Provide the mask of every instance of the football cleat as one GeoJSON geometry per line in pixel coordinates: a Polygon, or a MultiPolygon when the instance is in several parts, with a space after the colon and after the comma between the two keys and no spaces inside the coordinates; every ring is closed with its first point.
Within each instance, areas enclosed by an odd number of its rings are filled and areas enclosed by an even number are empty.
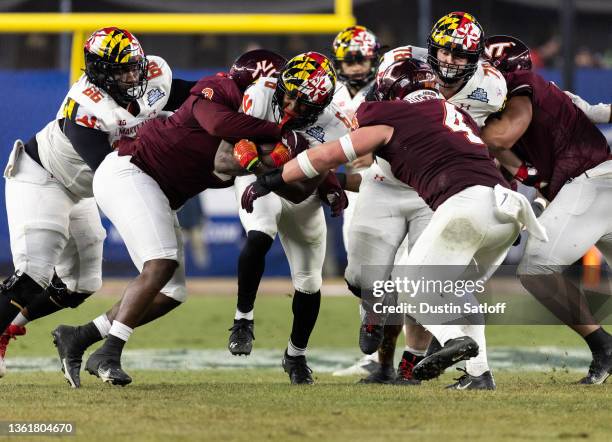
{"type": "Polygon", "coordinates": [[[372,355],[366,355],[361,358],[352,365],[346,368],[338,370],[332,373],[333,376],[350,376],[355,375],[366,376],[372,373],[378,369],[381,365],[378,361],[378,356],[376,352],[372,355]]]}
{"type": "Polygon", "coordinates": [[[384,337],[384,326],[377,324],[368,324],[366,321],[368,317],[367,314],[360,327],[359,338],[359,345],[362,352],[369,355],[375,353],[381,345],[384,337]]]}
{"type": "Polygon", "coordinates": [[[98,349],[90,355],[86,363],[86,371],[99,378],[104,382],[110,383],[113,385],[119,385],[124,386],[129,384],[132,382],[132,378],[122,369],[120,360],[114,358],[113,356],[103,353],[98,349]]]}
{"type": "Polygon", "coordinates": [[[60,325],[51,333],[53,337],[53,342],[57,349],[61,364],[61,369],[65,378],[72,388],[80,388],[80,372],[83,354],[86,348],[81,345],[77,339],[76,327],[64,325],[60,325]]]}
{"type": "Polygon", "coordinates": [[[314,381],[312,377],[312,370],[308,367],[305,356],[289,356],[286,350],[282,360],[282,366],[285,372],[288,373],[292,385],[307,385],[314,384],[314,381]]]}
{"type": "Polygon", "coordinates": [[[0,336],[0,378],[6,374],[6,366],[4,361],[6,352],[11,339],[16,339],[17,336],[21,336],[26,334],[26,327],[17,325],[10,324],[6,329],[0,336]]]}
{"type": "Polygon", "coordinates": [[[252,351],[254,336],[254,320],[240,319],[238,320],[234,320],[234,325],[228,330],[232,332],[229,337],[228,348],[232,355],[249,355],[252,351]]]}
{"type": "Polygon", "coordinates": [[[404,351],[400,362],[397,371],[397,375],[393,383],[397,385],[418,385],[422,382],[414,378],[413,374],[413,370],[414,366],[420,362],[425,357],[415,355],[408,351],[404,351]]]}
{"type": "Polygon", "coordinates": [[[424,380],[432,379],[437,377],[447,368],[460,361],[469,359],[478,355],[478,344],[471,338],[467,336],[463,336],[458,338],[448,340],[441,350],[425,358],[416,365],[413,369],[413,375],[415,379],[424,380]]]}
{"type": "Polygon", "coordinates": [[[362,379],[357,383],[362,384],[390,384],[394,382],[396,378],[396,374],[395,369],[391,366],[383,366],[381,365],[378,370],[374,371],[368,376],[362,379]]]}
{"type": "Polygon", "coordinates": [[[458,367],[457,370],[461,371],[465,374],[455,379],[456,383],[447,386],[446,389],[467,390],[496,390],[496,385],[490,369],[479,376],[471,376],[466,370],[458,367]]]}
{"type": "Polygon", "coordinates": [[[579,381],[579,384],[590,385],[599,384],[603,384],[612,373],[612,350],[607,352],[597,353],[593,353],[593,359],[589,367],[589,370],[587,375],[579,381]]]}

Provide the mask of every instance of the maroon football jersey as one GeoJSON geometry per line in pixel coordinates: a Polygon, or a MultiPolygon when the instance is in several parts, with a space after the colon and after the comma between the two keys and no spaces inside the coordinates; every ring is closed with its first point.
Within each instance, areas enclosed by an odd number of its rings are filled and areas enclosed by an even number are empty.
{"type": "Polygon", "coordinates": [[[525,95],[531,98],[533,112],[531,122],[526,131],[513,148],[514,152],[537,169],[543,180],[550,183],[540,191],[547,199],[552,200],[567,181],[598,165],[609,158],[607,143],[604,136],[556,85],[543,79],[540,75],[530,71],[517,71],[506,74],[508,97],[525,95]]]}
{"type": "Polygon", "coordinates": [[[450,197],[468,187],[479,185],[490,187],[500,184],[507,187],[507,184],[490,157],[487,149],[479,137],[478,127],[469,115],[443,99],[431,99],[416,103],[411,103],[404,101],[378,102],[366,102],[359,107],[356,116],[359,126],[387,125],[394,127],[394,133],[389,143],[376,151],[376,155],[390,163],[392,172],[396,178],[414,188],[433,210],[450,197]]]}
{"type": "Polygon", "coordinates": [[[214,173],[214,159],[222,138],[232,142],[242,138],[247,138],[263,142],[270,142],[280,138],[280,129],[277,124],[249,116],[238,112],[243,96],[234,81],[225,76],[216,75],[202,78],[192,89],[192,94],[173,115],[166,119],[158,118],[149,121],[139,128],[136,140],[122,139],[118,144],[119,155],[132,155],[131,161],[155,180],[168,198],[172,209],[177,209],[183,205],[186,200],[208,188],[230,187],[233,183],[232,179],[224,180],[214,173]]]}

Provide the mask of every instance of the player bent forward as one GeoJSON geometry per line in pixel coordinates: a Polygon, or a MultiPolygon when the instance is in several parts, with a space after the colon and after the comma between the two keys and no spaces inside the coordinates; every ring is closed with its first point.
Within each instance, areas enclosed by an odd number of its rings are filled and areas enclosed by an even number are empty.
{"type": "MultiPolygon", "coordinates": [[[[428,266],[441,263],[465,268],[475,259],[483,279],[502,261],[523,225],[534,235],[546,240],[546,232],[539,224],[526,199],[518,193],[511,191],[489,156],[486,147],[478,136],[478,128],[469,116],[445,100],[434,88],[435,78],[430,66],[413,59],[408,59],[391,65],[377,82],[376,93],[379,102],[362,103],[356,115],[361,127],[351,134],[301,153],[282,168],[263,175],[244,191],[241,204],[249,212],[255,200],[286,183],[310,178],[371,151],[390,163],[395,176],[414,188],[435,212],[430,223],[415,244],[408,257],[408,266],[428,266]],[[453,228],[459,224],[470,225],[469,236],[463,231],[461,248],[453,236],[453,228]]],[[[415,378],[425,380],[437,377],[443,370],[459,361],[478,356],[479,351],[484,352],[470,335],[473,330],[457,325],[424,325],[443,346],[441,350],[422,360],[414,369],[415,378]]],[[[491,373],[487,370],[488,388],[496,388],[491,373]]],[[[417,313],[413,316],[418,320],[424,318],[417,313]]]]}

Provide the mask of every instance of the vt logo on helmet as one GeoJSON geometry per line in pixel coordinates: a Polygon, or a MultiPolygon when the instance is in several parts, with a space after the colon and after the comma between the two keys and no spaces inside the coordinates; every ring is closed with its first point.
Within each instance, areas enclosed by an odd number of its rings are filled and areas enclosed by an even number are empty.
{"type": "Polygon", "coordinates": [[[286,63],[286,59],[280,55],[272,51],[261,49],[256,49],[243,54],[235,60],[229,72],[229,76],[237,84],[241,91],[245,91],[247,87],[261,77],[271,77],[278,73],[286,63]]]}
{"type": "Polygon", "coordinates": [[[411,94],[417,91],[423,92],[423,97],[415,97],[415,101],[420,101],[427,98],[439,98],[440,96],[436,87],[436,78],[434,72],[428,64],[419,60],[412,58],[408,58],[396,62],[390,65],[376,80],[373,93],[376,101],[384,101],[403,100],[411,94]]]}
{"type": "Polygon", "coordinates": [[[291,59],[280,72],[273,99],[273,105],[283,127],[291,129],[301,129],[312,125],[323,111],[332,101],[336,82],[336,74],[328,58],[318,52],[306,52],[291,59]]]}
{"type": "Polygon", "coordinates": [[[123,105],[140,98],[144,95],[147,85],[147,67],[148,63],[139,41],[130,32],[114,27],[108,27],[94,32],[87,40],[84,48],[85,56],[85,73],[92,84],[104,90],[118,103],[123,105]]]}
{"type": "Polygon", "coordinates": [[[483,29],[473,16],[464,12],[452,12],[439,19],[432,28],[428,41],[428,61],[439,78],[444,84],[451,85],[461,81],[467,81],[476,71],[479,58],[484,48],[484,36],[483,29]],[[449,58],[449,54],[454,58],[464,59],[466,62],[456,62],[442,61],[449,58]]]}
{"type": "MultiPolygon", "coordinates": [[[[340,80],[347,82],[352,86],[356,88],[360,88],[364,86],[373,79],[376,72],[381,54],[381,46],[376,36],[369,30],[362,26],[351,26],[340,32],[335,38],[332,45],[334,64],[340,80]],[[355,72],[346,72],[343,66],[350,66],[356,64],[363,64],[365,69],[355,72]]],[[[351,68],[352,71],[357,69],[351,68]]]]}
{"type": "Polygon", "coordinates": [[[496,35],[487,38],[485,41],[485,57],[491,64],[502,72],[512,72],[518,70],[531,70],[532,64],[529,48],[520,40],[512,36],[500,35],[496,35]]]}

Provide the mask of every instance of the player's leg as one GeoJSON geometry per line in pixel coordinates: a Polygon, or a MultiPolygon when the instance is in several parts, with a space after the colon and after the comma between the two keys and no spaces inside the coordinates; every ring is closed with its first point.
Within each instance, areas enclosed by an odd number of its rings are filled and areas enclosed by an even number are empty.
{"type": "MultiPolygon", "coordinates": [[[[397,371],[397,376],[394,383],[400,385],[415,385],[421,382],[412,377],[412,368],[421,361],[424,357],[431,339],[431,334],[420,325],[415,323],[412,319],[403,315],[404,325],[405,344],[397,371]]],[[[415,191],[410,191],[402,200],[402,213],[408,221],[408,228],[409,232],[399,249],[395,258],[395,266],[401,266],[407,262],[408,254],[421,234],[429,223],[433,214],[431,210],[415,191]]],[[[395,345],[391,346],[394,330],[397,337],[401,331],[391,327],[391,331],[385,330],[385,337],[380,348],[389,348],[390,352],[395,353],[395,345]]]]}
{"type": "Polygon", "coordinates": [[[68,216],[73,206],[74,202],[55,179],[23,151],[22,144],[16,143],[9,161],[13,168],[10,173],[5,171],[6,183],[6,204],[10,238],[15,273],[0,286],[0,330],[4,336],[0,345],[0,372],[4,371],[3,357],[10,337],[26,333],[23,327],[28,320],[19,312],[31,303],[50,283],[54,273],[54,268],[67,241],[68,235],[68,216]],[[18,322],[5,333],[8,325],[19,316],[18,322]]]}
{"type": "MultiPolygon", "coordinates": [[[[494,256],[503,258],[518,233],[518,224],[512,220],[500,220],[496,214],[495,201],[492,189],[481,186],[474,186],[456,194],[439,207],[432,217],[431,221],[409,254],[407,271],[409,279],[455,281],[461,278],[477,253],[482,250],[495,250],[494,256]]],[[[462,312],[432,316],[424,315],[417,310],[414,318],[425,326],[437,339],[443,347],[440,351],[422,360],[414,369],[415,378],[429,379],[437,376],[446,368],[460,360],[466,360],[478,355],[477,330],[467,331],[454,322],[465,319],[462,312]],[[467,334],[473,332],[474,336],[467,334]]],[[[451,301],[453,294],[441,296],[437,293],[418,292],[415,297],[421,302],[426,302],[433,306],[451,301]]],[[[478,303],[472,293],[464,294],[463,301],[478,303]]],[[[484,275],[491,263],[484,263],[482,270],[484,275]]]]}
{"type": "MultiPolygon", "coordinates": [[[[281,211],[281,199],[275,194],[271,194],[257,200],[252,213],[248,213],[243,209],[239,208],[239,216],[247,235],[238,260],[238,282],[237,305],[228,345],[229,351],[235,355],[249,355],[252,350],[254,335],[254,305],[259,285],[265,269],[265,258],[272,245],[277,232],[277,226],[281,211]]],[[[238,202],[244,190],[255,178],[254,176],[236,177],[235,184],[235,190],[238,202]]]]}
{"type": "Polygon", "coordinates": [[[288,374],[293,384],[309,384],[313,383],[311,372],[307,365],[305,356],[309,339],[317,320],[321,301],[322,270],[326,246],[326,226],[322,207],[319,198],[311,195],[307,200],[299,204],[293,204],[283,199],[283,209],[279,224],[279,235],[289,263],[293,285],[295,290],[292,304],[293,320],[291,333],[286,352],[283,358],[283,367],[288,374]]]}
{"type": "MultiPolygon", "coordinates": [[[[407,232],[407,222],[400,209],[407,187],[393,184],[376,173],[377,168],[373,167],[365,172],[360,189],[360,193],[351,225],[347,268],[345,272],[345,278],[350,291],[361,299],[364,294],[371,293],[375,282],[388,279],[392,269],[396,253],[407,232]]],[[[361,312],[362,320],[359,337],[361,351],[369,355],[377,351],[381,344],[384,336],[384,319],[377,315],[372,314],[372,309],[363,304],[363,300],[370,303],[372,296],[365,296],[362,300],[361,312]]],[[[386,369],[389,373],[394,370],[386,369]]]]}
{"type": "Polygon", "coordinates": [[[587,383],[603,383],[612,370],[612,336],[602,328],[591,312],[587,299],[581,291],[562,271],[583,256],[591,246],[601,240],[601,246],[607,251],[605,237],[612,229],[610,211],[608,202],[612,196],[612,182],[604,178],[587,178],[583,175],[564,186],[539,219],[548,232],[549,242],[544,242],[532,237],[528,239],[525,254],[519,267],[519,275],[522,285],[564,323],[574,330],[585,340],[593,355],[593,362],[587,376],[580,382],[587,383]]]}
{"type": "Polygon", "coordinates": [[[122,370],[120,361],[123,348],[135,328],[140,322],[155,297],[171,279],[179,266],[179,247],[181,239],[175,213],[171,209],[167,198],[155,181],[130,162],[130,157],[121,157],[111,152],[100,165],[94,178],[93,187],[96,200],[104,212],[114,224],[126,244],[131,256],[137,256],[143,264],[140,275],[130,282],[123,295],[119,309],[112,323],[109,335],[104,344],[89,357],[86,367],[89,372],[109,382],[124,385],[131,382],[131,378],[122,370]]]}

